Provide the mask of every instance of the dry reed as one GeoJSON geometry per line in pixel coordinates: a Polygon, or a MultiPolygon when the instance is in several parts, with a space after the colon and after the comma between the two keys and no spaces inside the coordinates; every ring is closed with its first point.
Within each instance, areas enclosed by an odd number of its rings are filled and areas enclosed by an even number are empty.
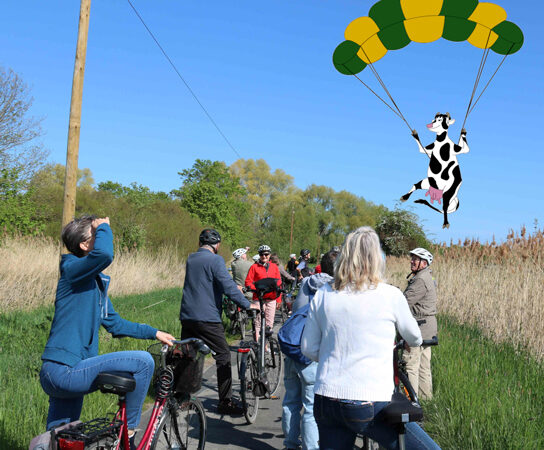
{"type": "MultiPolygon", "coordinates": [[[[432,266],[434,276],[438,286],[439,312],[455,317],[459,322],[475,325],[486,335],[498,342],[508,342],[516,346],[528,349],[539,361],[544,359],[544,269],[544,234],[541,230],[529,235],[523,227],[520,233],[511,232],[504,243],[498,244],[494,242],[482,244],[476,240],[470,240],[447,247],[443,245],[434,248],[435,260],[432,266]]],[[[401,288],[407,286],[405,277],[409,272],[409,259],[405,258],[388,258],[388,273],[390,282],[401,288]]]]}
{"type": "MultiPolygon", "coordinates": [[[[7,237],[2,240],[0,247],[0,311],[28,309],[53,303],[58,278],[59,248],[57,243],[44,238],[7,237]]],[[[117,251],[113,264],[104,272],[113,278],[109,292],[111,296],[143,293],[160,289],[182,286],[185,272],[185,265],[183,260],[177,256],[177,252],[166,248],[152,254],[145,252],[121,253],[117,251]]]]}

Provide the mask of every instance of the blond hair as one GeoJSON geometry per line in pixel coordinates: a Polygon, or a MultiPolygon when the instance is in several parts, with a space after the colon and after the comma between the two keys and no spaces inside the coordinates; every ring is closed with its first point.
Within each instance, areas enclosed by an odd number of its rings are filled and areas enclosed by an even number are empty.
{"type": "Polygon", "coordinates": [[[335,279],[334,286],[336,290],[342,290],[348,288],[358,291],[375,288],[379,282],[385,282],[384,273],[384,262],[380,244],[379,238],[374,229],[368,226],[364,226],[355,230],[348,234],[345,240],[339,257],[336,262],[335,269],[335,279]]]}

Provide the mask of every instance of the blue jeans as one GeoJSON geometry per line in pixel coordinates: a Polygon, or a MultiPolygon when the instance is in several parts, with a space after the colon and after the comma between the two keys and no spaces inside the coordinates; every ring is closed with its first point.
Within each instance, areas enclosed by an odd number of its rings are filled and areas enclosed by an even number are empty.
{"type": "MultiPolygon", "coordinates": [[[[392,426],[380,420],[379,413],[389,402],[366,402],[348,403],[316,394],[315,396],[314,411],[319,430],[320,448],[326,450],[352,450],[358,434],[367,436],[374,440],[387,449],[398,449],[398,434],[392,426]]],[[[411,422],[406,424],[406,449],[439,449],[438,445],[415,423],[411,422]]]]}
{"type": "Polygon", "coordinates": [[[317,367],[317,363],[313,362],[308,365],[304,365],[297,362],[288,357],[284,357],[284,377],[285,393],[283,401],[282,426],[285,438],[284,445],[288,448],[296,448],[301,444],[300,437],[302,434],[302,446],[304,450],[314,450],[319,448],[318,441],[318,430],[313,414],[314,392],[314,387],[317,367]],[[304,410],[301,421],[300,412],[304,406],[304,410]]]}
{"type": "Polygon", "coordinates": [[[47,430],[58,424],[60,420],[66,419],[70,422],[79,419],[82,407],[84,395],[93,392],[98,389],[94,382],[100,372],[112,372],[120,374],[132,375],[136,382],[135,390],[126,394],[127,416],[128,429],[133,429],[137,427],[140,421],[141,411],[154,369],[154,362],[152,356],[146,351],[120,351],[89,358],[81,361],[72,367],[52,361],[44,361],[40,374],[40,381],[45,393],[49,395],[49,410],[47,420],[47,430]]]}

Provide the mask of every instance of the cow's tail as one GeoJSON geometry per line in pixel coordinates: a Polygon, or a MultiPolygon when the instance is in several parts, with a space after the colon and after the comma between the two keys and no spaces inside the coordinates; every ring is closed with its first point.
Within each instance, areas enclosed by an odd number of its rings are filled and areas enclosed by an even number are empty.
{"type": "Polygon", "coordinates": [[[439,209],[431,205],[427,200],[419,199],[417,200],[415,200],[414,203],[416,203],[423,204],[440,213],[443,213],[443,210],[439,210],[439,209]]]}

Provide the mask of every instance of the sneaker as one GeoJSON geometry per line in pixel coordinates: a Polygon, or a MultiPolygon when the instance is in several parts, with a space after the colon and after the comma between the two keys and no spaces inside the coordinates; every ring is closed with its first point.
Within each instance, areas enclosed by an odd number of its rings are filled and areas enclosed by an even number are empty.
{"type": "Polygon", "coordinates": [[[231,399],[225,401],[221,401],[218,405],[217,409],[217,413],[223,415],[242,415],[244,411],[242,407],[238,403],[231,399]]]}

